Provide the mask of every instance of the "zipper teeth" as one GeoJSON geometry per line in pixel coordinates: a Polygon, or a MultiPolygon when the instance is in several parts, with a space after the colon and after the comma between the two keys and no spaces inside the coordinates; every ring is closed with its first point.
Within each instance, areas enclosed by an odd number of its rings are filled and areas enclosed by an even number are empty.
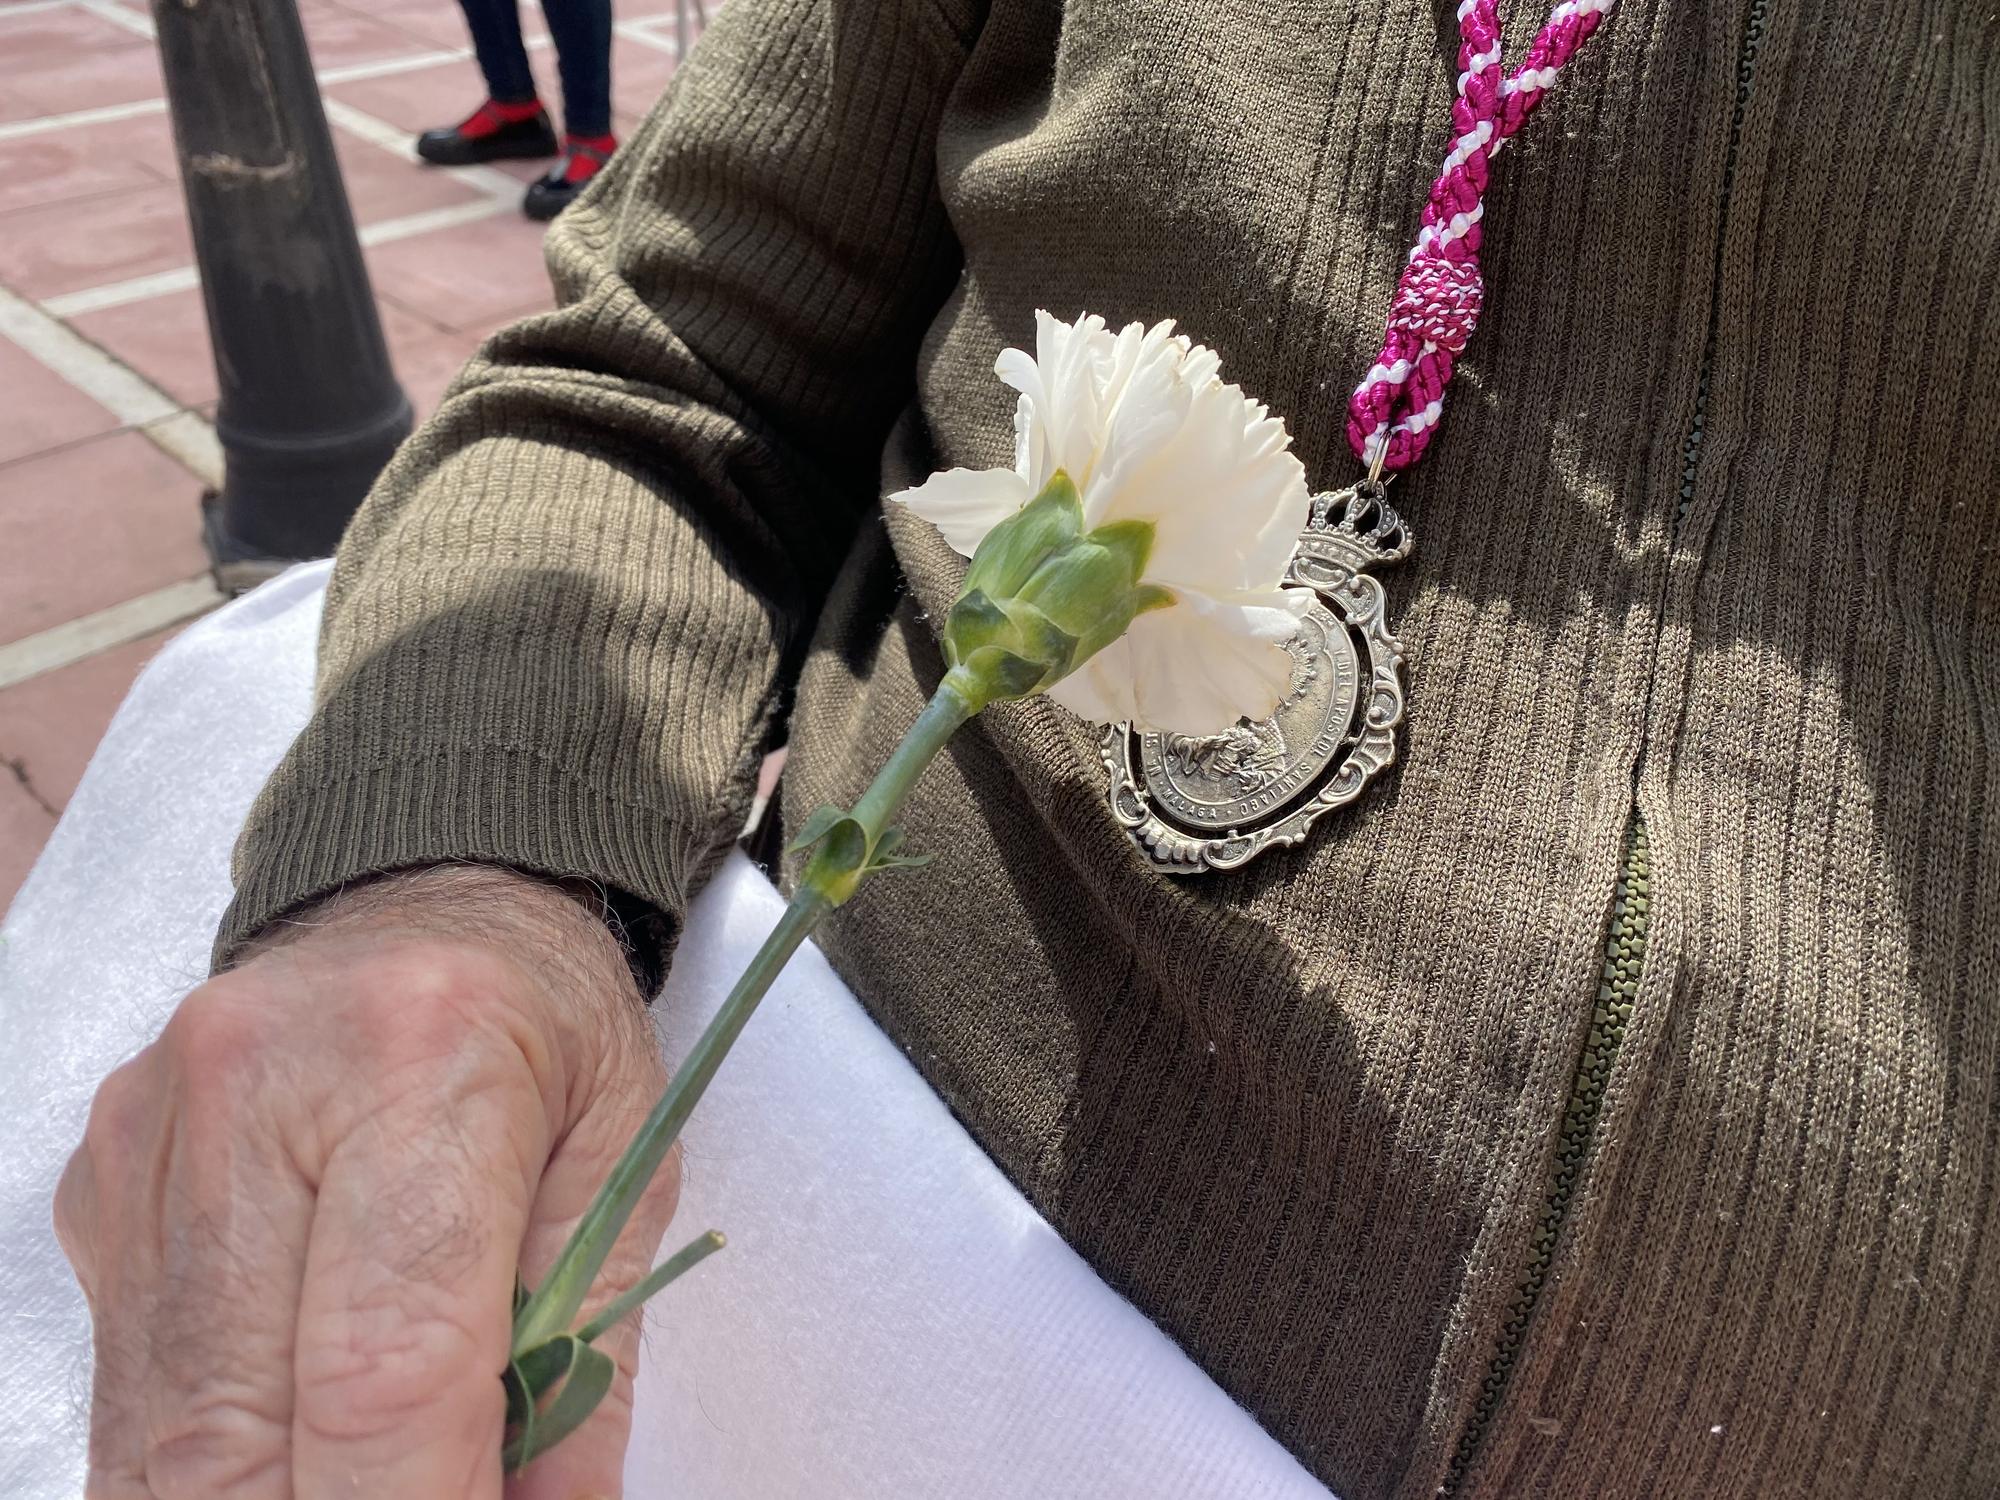
{"type": "MultiPolygon", "coordinates": [[[[1552,1181],[1523,1278],[1514,1297],[1472,1411],[1437,1492],[1441,1498],[1457,1494],[1504,1391],[1544,1283],[1584,1159],[1591,1146],[1611,1068],[1631,1018],[1645,953],[1650,905],[1650,851],[1646,827],[1635,806],[1614,901],[1600,984],[1589,1033],[1565,1110],[1552,1181]]],[[[1693,504],[1705,428],[1713,363],[1720,325],[1720,289],[1726,233],[1717,233],[1708,320],[1699,364],[1695,405],[1685,446],[1672,537],[1676,541],[1693,504]]],[[[1737,61],[1735,93],[1721,185],[1722,224],[1726,227],[1758,52],[1764,31],[1768,0],[1748,0],[1737,61]]]]}
{"type": "Polygon", "coordinates": [[[1646,945],[1650,903],[1650,852],[1645,824],[1635,816],[1614,897],[1610,929],[1590,1030],[1564,1115],[1550,1194],[1537,1229],[1526,1273],[1513,1300],[1469,1422],[1455,1452],[1441,1493],[1455,1493],[1485,1432],[1503,1390],[1545,1278],[1583,1160],[1588,1152],[1602,1105],[1605,1085],[1631,1016],[1646,945]]]}
{"type": "MultiPolygon", "coordinates": [[[[1685,449],[1674,529],[1676,537],[1693,504],[1697,472],[1704,435],[1713,361],[1720,325],[1720,294],[1726,235],[1718,233],[1711,282],[1711,297],[1699,370],[1695,408],[1685,449]]],[[[1763,35],[1768,0],[1749,0],[1736,69],[1737,84],[1722,178],[1721,199],[1725,226],[1734,188],[1740,144],[1755,73],[1756,57],[1763,35]]]]}

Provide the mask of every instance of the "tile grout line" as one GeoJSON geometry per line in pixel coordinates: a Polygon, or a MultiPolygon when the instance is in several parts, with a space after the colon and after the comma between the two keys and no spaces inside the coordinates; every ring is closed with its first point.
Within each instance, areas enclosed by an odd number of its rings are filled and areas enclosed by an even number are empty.
{"type": "MultiPolygon", "coordinates": [[[[157,114],[167,111],[167,101],[162,97],[91,108],[0,124],[0,143],[26,137],[157,114]]],[[[472,57],[469,48],[428,52],[316,71],[316,82],[323,88],[416,71],[472,57]]],[[[530,51],[548,43],[528,42],[530,51]]],[[[65,6],[73,0],[58,0],[65,6]]]]}
{"type": "MultiPolygon", "coordinates": [[[[64,320],[198,287],[201,281],[196,266],[185,266],[52,296],[38,302],[41,310],[64,320]]],[[[483,192],[478,200],[426,210],[360,227],[356,235],[365,248],[492,217],[517,207],[516,199],[483,192]]],[[[518,193],[521,185],[508,178],[518,193]]]]}
{"type": "Polygon", "coordinates": [[[164,97],[90,108],[18,121],[0,123],[0,143],[41,134],[81,128],[165,112],[167,106],[164,97]]]}
{"type": "MultiPolygon", "coordinates": [[[[148,441],[208,487],[219,488],[223,475],[223,457],[213,426],[120,361],[26,299],[0,285],[0,334],[148,441]]],[[[0,647],[0,688],[87,658],[193,616],[223,600],[212,579],[202,578],[166,587],[0,647]]]]}
{"type": "Polygon", "coordinates": [[[677,42],[670,37],[656,36],[647,28],[668,23],[672,17],[655,17],[634,21],[614,22],[613,33],[639,43],[651,49],[678,57],[679,49],[677,42]]]}
{"type": "Polygon", "coordinates": [[[205,575],[171,584],[0,646],[0,691],[183,622],[226,602],[211,576],[205,575]]]}
{"type": "Polygon", "coordinates": [[[221,491],[225,472],[225,459],[215,427],[209,419],[193,409],[184,409],[170,416],[143,424],[138,429],[140,434],[202,481],[210,490],[221,491]]]}
{"type": "MultiPolygon", "coordinates": [[[[30,301],[0,285],[0,334],[120,419],[123,424],[143,430],[189,412],[158,387],[30,301]]],[[[196,473],[205,482],[215,482],[219,475],[196,473]]]]}
{"type": "Polygon", "coordinates": [[[155,28],[148,17],[128,10],[111,0],[70,0],[72,8],[81,10],[130,33],[152,41],[155,37],[155,28]]]}

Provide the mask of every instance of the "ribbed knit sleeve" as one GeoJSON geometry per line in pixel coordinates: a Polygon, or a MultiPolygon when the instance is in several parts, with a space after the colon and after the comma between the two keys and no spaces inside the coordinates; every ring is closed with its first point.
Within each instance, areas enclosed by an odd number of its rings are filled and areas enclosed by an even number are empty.
{"type": "Polygon", "coordinates": [[[218,962],[283,911],[373,871],[474,859],[607,882],[676,915],[740,826],[774,706],[839,561],[873,502],[884,435],[910,395],[919,341],[957,277],[958,253],[937,197],[936,126],[967,39],[929,0],[731,0],[638,135],[550,233],[547,252],[560,306],[493,337],[385,473],[344,539],[328,596],[315,714],[260,796],[236,853],[237,894],[217,937],[218,962]]]}

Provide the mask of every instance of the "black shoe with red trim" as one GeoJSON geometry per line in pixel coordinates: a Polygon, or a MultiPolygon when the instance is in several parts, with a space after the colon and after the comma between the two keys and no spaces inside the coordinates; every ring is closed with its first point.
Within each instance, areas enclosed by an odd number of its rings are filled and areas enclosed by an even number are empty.
{"type": "Polygon", "coordinates": [[[551,220],[574,200],[603,167],[616,147],[615,137],[608,135],[586,138],[571,136],[566,139],[564,156],[549,172],[530,185],[523,200],[523,212],[533,220],[551,220]]]}
{"type": "Polygon", "coordinates": [[[489,99],[458,125],[422,132],[415,147],[422,160],[439,165],[465,165],[509,159],[535,159],[557,154],[558,141],[549,116],[538,101],[504,105],[489,99]]]}

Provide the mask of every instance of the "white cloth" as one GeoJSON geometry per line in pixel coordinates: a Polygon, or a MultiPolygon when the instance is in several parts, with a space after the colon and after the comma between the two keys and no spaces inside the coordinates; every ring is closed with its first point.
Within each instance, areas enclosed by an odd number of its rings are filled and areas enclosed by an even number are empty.
{"type": "MultiPolygon", "coordinates": [[[[731,1244],[652,1304],[627,1481],[632,1496],[766,1497],[1324,1497],[1325,1491],[1159,1331],[1088,1269],[992,1164],[810,947],[789,966],[688,1128],[685,1182],[670,1247],[713,1225],[731,1244]]],[[[99,1078],[155,1035],[181,994],[203,977],[209,939],[229,894],[228,854],[252,796],[308,713],[313,645],[327,571],[301,567],[187,630],[144,673],[114,721],[70,807],[0,929],[0,1327],[0,1492],[14,1500],[73,1500],[80,1493],[89,1354],[86,1311],[49,1230],[49,1199],[99,1078]]],[[[776,891],[738,855],[694,906],[663,1005],[670,1055],[681,1055],[781,909],[776,891]]]]}

